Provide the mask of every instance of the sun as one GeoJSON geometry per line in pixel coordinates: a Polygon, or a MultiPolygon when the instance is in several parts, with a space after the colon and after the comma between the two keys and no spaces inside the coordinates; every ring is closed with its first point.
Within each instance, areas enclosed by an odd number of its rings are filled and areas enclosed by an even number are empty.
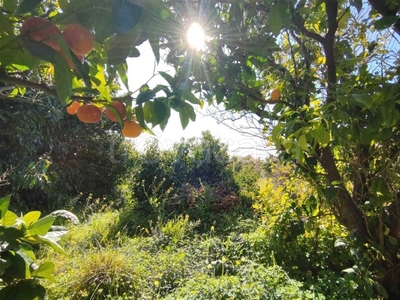
{"type": "Polygon", "coordinates": [[[204,50],[205,48],[205,33],[203,29],[199,23],[195,22],[193,23],[192,23],[187,33],[187,39],[190,46],[196,50],[204,50]]]}

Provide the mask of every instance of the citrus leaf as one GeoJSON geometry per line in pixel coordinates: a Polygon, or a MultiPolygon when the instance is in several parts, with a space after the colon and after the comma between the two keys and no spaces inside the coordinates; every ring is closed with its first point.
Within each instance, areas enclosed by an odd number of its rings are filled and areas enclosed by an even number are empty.
{"type": "Polygon", "coordinates": [[[40,3],[43,0],[23,0],[19,5],[15,13],[18,14],[24,14],[31,11],[37,7],[40,3]]]}
{"type": "Polygon", "coordinates": [[[308,151],[308,144],[307,139],[305,135],[301,135],[298,139],[299,146],[300,146],[302,150],[307,151],[308,151]]]}
{"type": "Polygon", "coordinates": [[[185,129],[187,126],[189,122],[189,117],[185,110],[183,110],[179,112],[180,119],[182,128],[185,129]]]}
{"type": "Polygon", "coordinates": [[[154,126],[159,124],[164,121],[164,120],[167,116],[167,108],[162,101],[156,99],[154,102],[154,108],[153,106],[155,121],[157,122],[153,123],[154,126]]]}
{"type": "Polygon", "coordinates": [[[56,55],[54,63],[54,75],[56,87],[57,94],[60,102],[64,105],[68,104],[68,100],[72,93],[72,81],[73,75],[67,63],[61,55],[56,55]]]}
{"type": "Polygon", "coordinates": [[[268,28],[275,36],[279,35],[281,29],[283,24],[280,11],[278,7],[276,6],[272,6],[270,12],[268,20],[268,28]]]}

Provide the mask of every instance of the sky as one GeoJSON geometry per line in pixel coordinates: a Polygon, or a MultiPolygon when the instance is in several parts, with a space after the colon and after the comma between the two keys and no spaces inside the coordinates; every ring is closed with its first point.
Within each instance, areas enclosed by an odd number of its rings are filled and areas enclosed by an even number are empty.
{"type": "MultiPolygon", "coordinates": [[[[263,142],[261,139],[241,134],[225,125],[219,123],[210,115],[209,111],[214,109],[205,104],[202,110],[198,106],[194,108],[198,114],[195,122],[190,121],[189,125],[183,130],[180,123],[179,115],[173,111],[166,128],[163,132],[157,125],[153,130],[155,135],[144,133],[133,141],[135,145],[139,150],[143,150],[147,142],[155,138],[158,141],[160,149],[165,150],[169,149],[174,143],[178,143],[182,138],[201,137],[201,132],[209,130],[215,138],[217,138],[227,145],[230,153],[235,155],[244,156],[249,155],[262,158],[270,155],[260,146],[263,142]]],[[[141,54],[138,58],[128,58],[128,68],[129,90],[136,91],[153,76],[155,61],[154,55],[148,42],[146,42],[138,47],[141,54]]],[[[160,76],[155,76],[148,84],[151,88],[160,83],[167,84],[160,76]]],[[[172,74],[172,70],[166,65],[161,62],[157,67],[156,71],[166,71],[172,74]]],[[[235,126],[248,126],[244,121],[240,120],[234,123],[235,126]]]]}

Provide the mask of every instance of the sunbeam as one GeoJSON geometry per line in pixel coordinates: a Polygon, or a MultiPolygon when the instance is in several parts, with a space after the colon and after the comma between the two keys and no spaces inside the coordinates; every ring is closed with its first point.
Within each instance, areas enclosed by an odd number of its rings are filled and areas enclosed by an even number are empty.
{"type": "Polygon", "coordinates": [[[205,34],[203,29],[199,23],[195,22],[193,23],[192,23],[187,33],[187,38],[189,45],[193,48],[197,50],[204,50],[205,48],[205,34]]]}

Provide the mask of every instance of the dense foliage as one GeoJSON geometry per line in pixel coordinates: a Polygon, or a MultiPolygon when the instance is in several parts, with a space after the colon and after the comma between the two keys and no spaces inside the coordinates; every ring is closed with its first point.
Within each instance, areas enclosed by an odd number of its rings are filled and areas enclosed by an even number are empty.
{"type": "MultiPolygon", "coordinates": [[[[225,220],[217,219],[214,227],[198,231],[202,221],[191,221],[190,215],[180,215],[169,220],[153,222],[148,229],[133,238],[118,226],[125,212],[112,210],[94,214],[82,225],[70,227],[68,235],[62,242],[68,253],[68,258],[58,259],[58,254],[47,254],[46,259],[56,260],[56,277],[60,281],[46,285],[51,300],[69,297],[73,299],[104,299],[108,297],[116,299],[144,298],[161,299],[285,299],[292,297],[303,299],[357,299],[377,297],[377,291],[386,294],[368,271],[369,260],[364,258],[355,245],[320,200],[316,206],[308,206],[307,198],[316,192],[311,188],[303,187],[302,194],[292,195],[298,185],[304,185],[304,181],[295,177],[288,177],[288,169],[280,167],[269,178],[259,181],[260,188],[253,199],[254,215],[234,223],[235,212],[225,211],[224,218],[231,217],[231,222],[224,232],[215,230],[225,220]],[[274,185],[275,179],[282,181],[285,185],[274,185]]],[[[195,200],[201,201],[201,194],[195,200]]]]}
{"type": "MultiPolygon", "coordinates": [[[[251,214],[251,202],[240,193],[240,186],[235,178],[226,146],[216,139],[208,132],[203,132],[201,138],[195,139],[183,140],[175,145],[171,150],[160,150],[155,142],[149,144],[143,153],[138,153],[129,176],[126,181],[132,197],[124,211],[121,220],[121,228],[129,228],[129,232],[135,232],[141,227],[148,228],[151,222],[164,221],[187,213],[192,221],[200,220],[202,230],[207,230],[217,222],[218,229],[223,229],[234,224],[240,216],[245,216],[251,214]],[[224,213],[235,210],[236,216],[227,218],[224,223],[220,221],[226,217],[224,213]]],[[[248,188],[257,181],[253,180],[251,184],[247,184],[248,188]]],[[[244,172],[235,172],[244,176],[244,172]]],[[[247,183],[242,182],[243,189],[247,183]]]]}
{"type": "Polygon", "coordinates": [[[118,192],[115,187],[119,180],[125,173],[132,159],[131,154],[131,147],[125,143],[122,137],[109,130],[113,128],[110,123],[105,122],[103,128],[90,126],[82,123],[66,113],[64,107],[52,97],[40,97],[32,101],[17,102],[6,100],[0,101],[0,174],[8,171],[7,182],[0,188],[3,195],[9,193],[13,194],[12,207],[24,210],[39,210],[48,212],[63,207],[71,207],[84,204],[87,197],[118,197],[118,192]]]}
{"type": "Polygon", "coordinates": [[[55,267],[54,263],[50,261],[38,261],[34,252],[35,245],[43,244],[51,246],[57,253],[65,254],[64,250],[57,242],[68,230],[64,227],[60,226],[56,229],[52,226],[57,216],[61,215],[77,221],[76,217],[72,214],[66,211],[56,211],[52,214],[40,218],[41,214],[39,211],[32,211],[18,217],[14,212],[8,210],[10,202],[10,197],[0,198],[0,257],[1,261],[0,268],[1,287],[0,294],[0,299],[45,299],[46,291],[41,283],[41,279],[55,281],[53,274],[55,267]]]}

